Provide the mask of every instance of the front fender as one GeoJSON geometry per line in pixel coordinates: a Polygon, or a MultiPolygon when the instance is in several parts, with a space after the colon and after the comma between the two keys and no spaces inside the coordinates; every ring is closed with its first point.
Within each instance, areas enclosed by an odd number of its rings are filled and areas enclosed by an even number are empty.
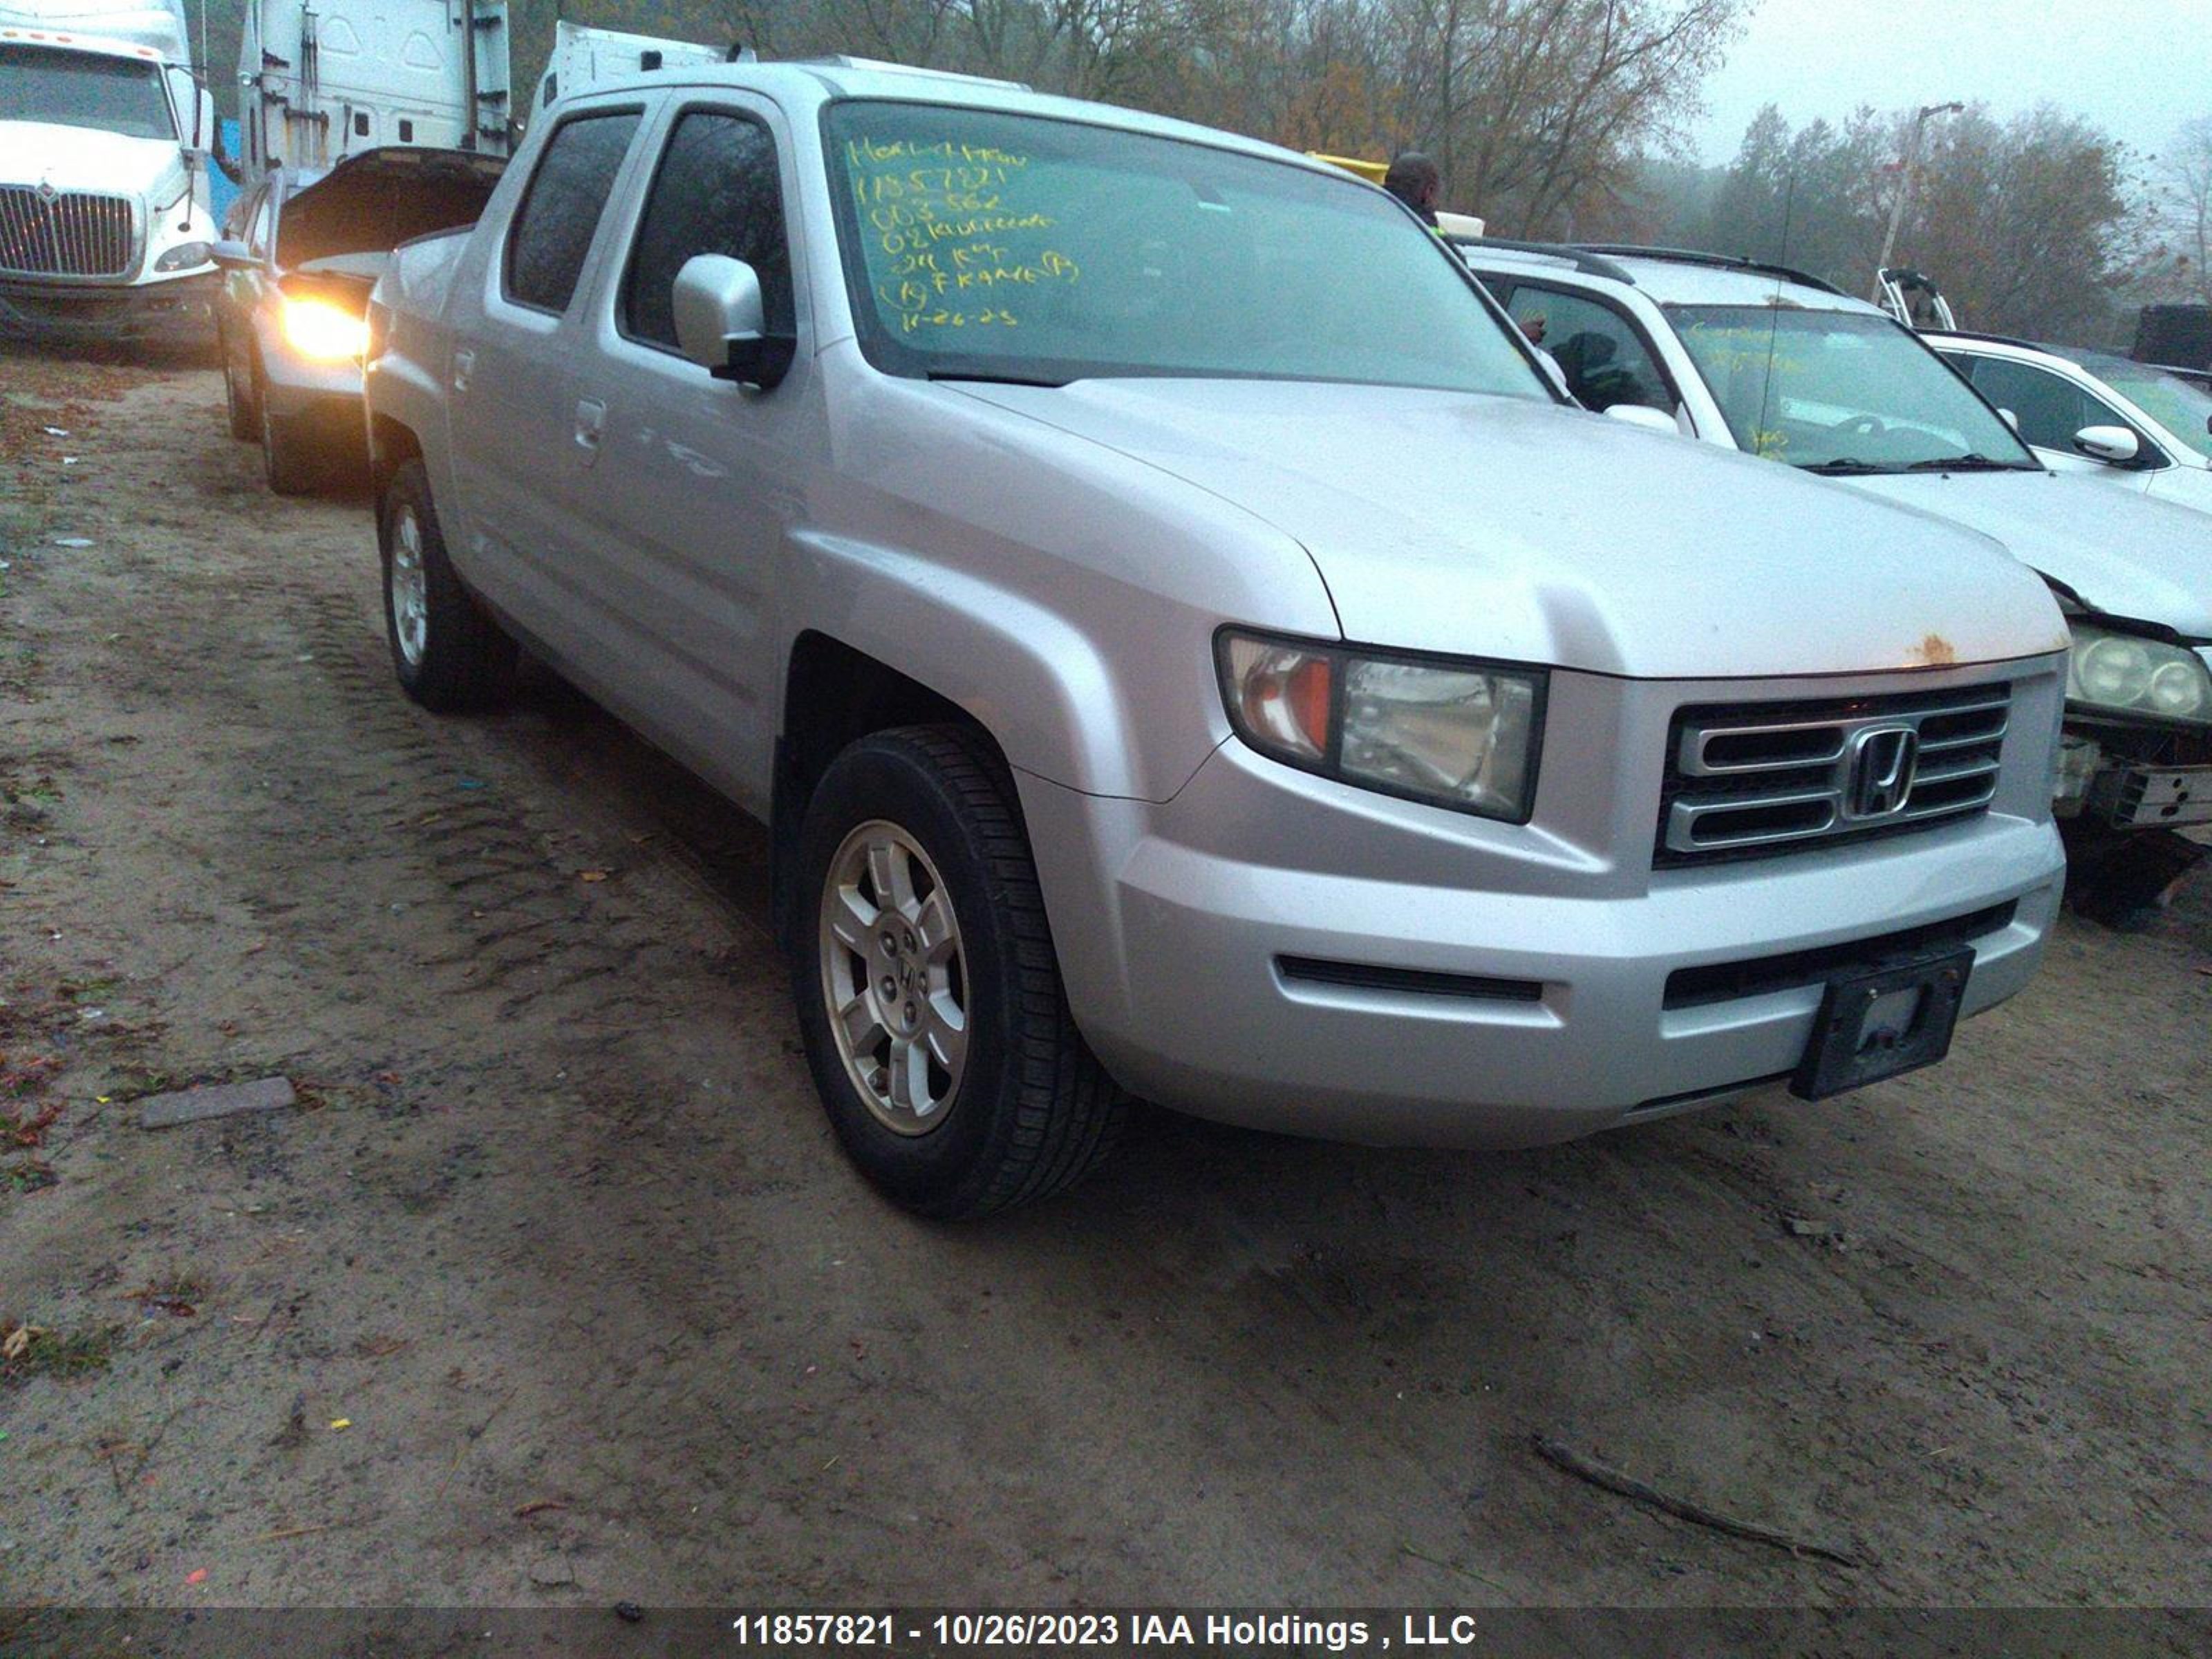
{"type": "Polygon", "coordinates": [[[1164,650],[1156,653],[1125,641],[1114,651],[1048,604],[978,572],[905,550],[825,534],[801,533],[796,542],[791,599],[802,631],[821,632],[905,675],[962,708],[992,734],[1012,766],[1087,794],[1164,800],[1172,797],[1226,733],[1207,659],[1165,661],[1176,630],[1163,629],[1164,650]],[[1142,711],[1133,705],[1140,695],[1155,700],[1142,711]]]}

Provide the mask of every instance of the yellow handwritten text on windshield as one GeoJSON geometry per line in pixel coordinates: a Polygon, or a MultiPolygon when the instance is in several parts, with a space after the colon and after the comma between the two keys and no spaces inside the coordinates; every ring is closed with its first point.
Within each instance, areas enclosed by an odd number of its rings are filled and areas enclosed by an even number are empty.
{"type": "Polygon", "coordinates": [[[1058,219],[1024,201],[1030,157],[988,146],[860,137],[847,141],[845,161],[868,243],[867,263],[875,296],[888,322],[902,336],[941,337],[945,331],[1021,326],[1023,300],[1048,287],[1079,282],[1081,267],[1057,245],[1058,219]]]}

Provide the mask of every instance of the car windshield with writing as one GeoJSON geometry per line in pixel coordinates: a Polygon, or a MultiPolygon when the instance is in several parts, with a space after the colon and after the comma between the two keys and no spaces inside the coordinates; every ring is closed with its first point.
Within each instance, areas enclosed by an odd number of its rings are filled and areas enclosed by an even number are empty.
{"type": "Polygon", "coordinates": [[[844,263],[862,349],[877,368],[902,375],[1060,383],[1095,377],[1258,378],[1430,387],[1552,401],[1552,394],[1441,245],[1383,194],[1351,179],[1203,144],[1058,119],[905,102],[845,100],[825,110],[824,126],[844,263]]]}
{"type": "Polygon", "coordinates": [[[1912,337],[1886,318],[1875,314],[1779,306],[1669,306],[1675,328],[1742,449],[1809,470],[1841,475],[1942,470],[2039,470],[2019,438],[1978,395],[1912,337]]]}

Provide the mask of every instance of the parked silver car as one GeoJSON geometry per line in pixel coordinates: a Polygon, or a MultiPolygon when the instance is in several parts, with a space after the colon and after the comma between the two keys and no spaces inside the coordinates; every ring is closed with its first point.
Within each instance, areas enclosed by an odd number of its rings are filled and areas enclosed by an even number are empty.
{"type": "Polygon", "coordinates": [[[1144,115],[950,76],[830,61],[678,70],[556,106],[472,230],[403,248],[373,297],[366,379],[393,664],[408,694],[441,710],[499,696],[521,641],[771,825],[781,927],[814,1079],[848,1152],[898,1200],[935,1215],[975,1215],[1066,1185],[1110,1145],[1127,1093],[1237,1122],[1367,1141],[1494,1145],[1553,1141],[1784,1083],[1814,1098],[1939,1058],[1954,1024],[2026,983],[2058,904],[2061,862],[2049,801],[2066,630],[2043,585],[1983,537],[1570,408],[1456,259],[1382,191],[1274,147],[1144,115]]]}
{"type": "Polygon", "coordinates": [[[328,169],[273,168],[235,202],[213,257],[222,275],[214,306],[231,435],[261,444],[268,483],[277,494],[301,494],[348,469],[358,471],[364,455],[359,359],[367,338],[363,316],[368,291],[392,248],[410,238],[474,222],[504,167],[505,158],[453,150],[388,146],[362,152],[328,169]]]}

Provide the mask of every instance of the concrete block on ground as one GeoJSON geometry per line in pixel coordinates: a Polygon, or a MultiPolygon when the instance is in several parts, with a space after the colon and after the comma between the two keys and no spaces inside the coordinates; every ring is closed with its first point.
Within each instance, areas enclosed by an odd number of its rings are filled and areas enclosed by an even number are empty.
{"type": "Polygon", "coordinates": [[[295,1093],[288,1079],[279,1077],[244,1083],[218,1085],[163,1093],[142,1100],[142,1127],[151,1131],[226,1115],[289,1108],[295,1103],[295,1093]]]}

